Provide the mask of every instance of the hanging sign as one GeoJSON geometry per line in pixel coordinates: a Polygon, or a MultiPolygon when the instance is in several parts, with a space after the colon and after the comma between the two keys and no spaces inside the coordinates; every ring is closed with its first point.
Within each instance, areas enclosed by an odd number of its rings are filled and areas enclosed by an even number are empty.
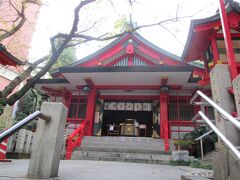
{"type": "Polygon", "coordinates": [[[152,103],[141,103],[125,102],[105,102],[104,105],[104,110],[111,110],[128,111],[152,111],[152,103]]]}
{"type": "Polygon", "coordinates": [[[167,86],[161,86],[160,89],[161,92],[164,92],[169,93],[170,88],[167,86]]]}

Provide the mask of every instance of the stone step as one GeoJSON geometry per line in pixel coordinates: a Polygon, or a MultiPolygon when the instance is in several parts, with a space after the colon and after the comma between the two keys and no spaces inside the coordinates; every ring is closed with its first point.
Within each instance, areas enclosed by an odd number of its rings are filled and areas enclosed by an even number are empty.
{"type": "Polygon", "coordinates": [[[159,150],[161,149],[157,150],[145,149],[141,148],[143,149],[134,148],[130,149],[131,148],[116,148],[110,147],[112,148],[100,147],[89,146],[87,147],[79,147],[74,150],[77,151],[97,151],[110,152],[114,152],[131,153],[135,153],[152,154],[165,154],[169,155],[172,153],[170,152],[166,152],[163,150],[159,150]]]}
{"type": "Polygon", "coordinates": [[[84,141],[89,142],[110,142],[112,143],[117,142],[124,143],[122,142],[127,143],[127,142],[134,143],[132,142],[137,143],[164,143],[164,139],[156,139],[144,137],[130,137],[114,136],[100,136],[102,137],[94,136],[86,136],[85,135],[83,143],[84,143],[84,141]]]}
{"type": "Polygon", "coordinates": [[[127,162],[142,163],[157,164],[165,165],[169,165],[169,161],[160,160],[156,160],[142,159],[126,159],[111,157],[104,157],[96,158],[92,158],[86,157],[88,158],[83,157],[82,158],[76,159],[74,160],[86,160],[101,161],[110,161],[123,162],[127,162]]]}
{"type": "MultiPolygon", "coordinates": [[[[133,149],[138,149],[153,150],[157,150],[164,151],[164,140],[160,139],[156,139],[141,137],[116,137],[112,136],[100,137],[90,137],[86,136],[83,140],[81,146],[82,147],[93,147],[106,148],[110,148],[133,149]]],[[[172,140],[169,140],[170,148],[171,151],[173,149],[173,145],[172,140]]]]}
{"type": "Polygon", "coordinates": [[[81,159],[88,160],[100,160],[117,161],[136,162],[154,163],[167,164],[168,164],[170,159],[171,159],[171,155],[161,154],[157,154],[137,153],[133,153],[125,152],[127,153],[119,152],[113,152],[93,151],[74,151],[72,157],[73,160],[83,160],[81,159]]]}
{"type": "Polygon", "coordinates": [[[92,147],[105,148],[109,149],[108,148],[112,149],[110,148],[117,149],[138,149],[151,150],[155,150],[164,151],[164,145],[156,145],[152,146],[144,145],[128,144],[108,144],[103,143],[99,144],[85,144],[80,147],[92,147]]]}
{"type": "MultiPolygon", "coordinates": [[[[77,160],[99,160],[114,161],[137,162],[151,163],[164,164],[168,164],[171,157],[171,152],[164,152],[164,143],[165,143],[163,139],[155,139],[143,137],[118,137],[110,136],[102,137],[86,136],[83,140],[81,146],[75,149],[72,155],[72,159],[77,160]]],[[[171,149],[172,149],[173,144],[171,140],[169,140],[171,149]]]]}

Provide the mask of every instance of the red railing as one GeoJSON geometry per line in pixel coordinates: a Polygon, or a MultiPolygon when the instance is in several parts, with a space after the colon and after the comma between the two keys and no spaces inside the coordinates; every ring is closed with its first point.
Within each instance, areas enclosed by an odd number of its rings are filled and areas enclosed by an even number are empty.
{"type": "Polygon", "coordinates": [[[83,138],[85,134],[85,130],[86,120],[84,120],[80,126],[68,137],[67,142],[66,155],[66,159],[71,159],[72,151],[73,153],[74,148],[81,145],[82,141],[83,138]]]}

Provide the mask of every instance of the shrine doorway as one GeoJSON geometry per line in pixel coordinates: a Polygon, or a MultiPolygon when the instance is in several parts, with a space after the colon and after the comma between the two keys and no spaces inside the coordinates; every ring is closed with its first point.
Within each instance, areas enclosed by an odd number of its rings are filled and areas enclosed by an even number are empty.
{"type": "Polygon", "coordinates": [[[109,110],[104,110],[103,117],[102,132],[102,136],[116,135],[117,136],[127,136],[146,137],[152,137],[152,132],[153,116],[153,112],[151,111],[127,111],[109,110]],[[129,124],[129,120],[133,120],[136,124],[135,132],[133,136],[129,134],[127,135],[123,133],[123,125],[125,124],[129,124]],[[120,131],[113,134],[108,134],[110,126],[108,125],[113,125],[120,131]]]}

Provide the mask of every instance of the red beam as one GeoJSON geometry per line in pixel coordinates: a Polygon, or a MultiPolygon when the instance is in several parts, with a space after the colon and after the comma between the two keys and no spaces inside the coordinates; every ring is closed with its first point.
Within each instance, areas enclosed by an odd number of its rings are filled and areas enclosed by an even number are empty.
{"type": "Polygon", "coordinates": [[[228,19],[226,11],[224,2],[223,0],[219,0],[219,9],[221,20],[222,27],[224,36],[225,45],[227,52],[228,62],[230,70],[231,78],[233,80],[237,77],[238,73],[237,74],[237,69],[236,65],[235,56],[233,50],[231,35],[230,28],[229,29],[228,19]]]}
{"type": "MultiPolygon", "coordinates": [[[[231,37],[234,38],[240,38],[240,34],[238,33],[231,33],[231,37]]],[[[214,37],[217,38],[224,38],[224,36],[221,32],[221,34],[215,34],[214,37]]]]}
{"type": "Polygon", "coordinates": [[[46,87],[43,86],[41,89],[48,92],[49,93],[54,93],[63,95],[63,91],[57,90],[52,88],[46,87]]]}
{"type": "MultiPolygon", "coordinates": [[[[96,88],[99,90],[160,90],[160,85],[96,85],[96,88]]],[[[167,86],[171,88],[169,89],[177,90],[182,88],[182,86],[180,85],[169,85],[167,86]]]]}
{"type": "Polygon", "coordinates": [[[93,83],[92,79],[88,78],[89,79],[84,79],[87,84],[88,85],[92,88],[96,87],[95,86],[94,81],[93,83]]]}
{"type": "Polygon", "coordinates": [[[219,27],[221,25],[220,21],[215,21],[217,22],[213,22],[205,24],[201,24],[194,27],[194,32],[200,32],[210,30],[216,28],[214,27],[219,27]]]}
{"type": "Polygon", "coordinates": [[[72,124],[79,124],[85,120],[86,119],[78,118],[67,118],[67,122],[71,123],[72,124]]]}
{"type": "Polygon", "coordinates": [[[99,97],[100,99],[111,100],[155,100],[159,99],[159,98],[158,94],[157,96],[151,95],[100,95],[99,97]]]}
{"type": "Polygon", "coordinates": [[[158,90],[160,89],[160,85],[97,85],[96,88],[100,90],[158,90]]]}
{"type": "Polygon", "coordinates": [[[200,124],[202,123],[194,123],[191,121],[184,121],[181,120],[177,121],[169,121],[169,125],[172,126],[183,126],[190,127],[194,127],[197,125],[195,124],[200,124]]]}
{"type": "MultiPolygon", "coordinates": [[[[81,95],[79,96],[80,100],[86,100],[87,99],[87,95],[81,95]]],[[[73,94],[72,99],[78,99],[78,95],[74,95],[73,94]]]]}

